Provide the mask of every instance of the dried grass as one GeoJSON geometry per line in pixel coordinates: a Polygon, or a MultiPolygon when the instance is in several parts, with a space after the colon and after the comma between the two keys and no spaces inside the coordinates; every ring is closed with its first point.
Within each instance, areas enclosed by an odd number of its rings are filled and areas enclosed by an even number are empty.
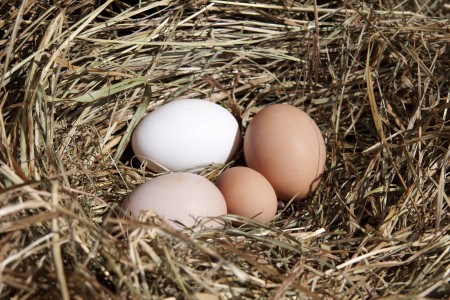
{"type": "MultiPolygon", "coordinates": [[[[450,129],[448,110],[450,106],[449,5],[442,0],[388,1],[262,1],[182,0],[138,1],[131,6],[122,1],[11,1],[0,4],[0,298],[22,299],[335,299],[410,299],[450,297],[450,202],[449,195],[450,129]],[[248,226],[196,232],[175,232],[152,215],[138,221],[122,220],[116,216],[125,195],[141,183],[156,175],[142,168],[128,147],[132,130],[143,115],[164,103],[180,97],[208,97],[233,111],[245,128],[254,113],[268,103],[287,102],[305,110],[316,120],[326,139],[328,154],[327,173],[318,191],[308,201],[281,205],[279,217],[268,225],[247,220],[248,226]]],[[[202,174],[213,180],[222,167],[211,167],[202,174]]],[[[223,216],[229,225],[237,216],[223,216]]]]}

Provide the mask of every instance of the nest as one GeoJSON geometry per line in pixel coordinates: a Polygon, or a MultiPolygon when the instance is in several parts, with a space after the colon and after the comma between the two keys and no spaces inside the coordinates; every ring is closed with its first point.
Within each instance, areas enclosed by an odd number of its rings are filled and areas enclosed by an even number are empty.
{"type": "MultiPolygon", "coordinates": [[[[352,1],[286,0],[274,1],[172,0],[123,2],[119,0],[95,1],[11,1],[0,4],[0,299],[293,299],[442,298],[450,296],[450,188],[450,139],[449,6],[444,0],[428,1],[352,1]],[[257,110],[271,103],[289,103],[306,111],[322,130],[327,146],[327,171],[318,190],[304,202],[280,203],[278,218],[266,224],[246,220],[247,226],[232,226],[236,216],[228,215],[221,217],[227,224],[223,230],[175,231],[155,215],[145,215],[137,221],[118,217],[124,197],[140,184],[157,175],[143,168],[130,149],[130,135],[141,118],[160,105],[177,98],[208,98],[229,109],[238,107],[242,131],[257,110]]],[[[212,166],[201,174],[212,181],[224,167],[212,166]]],[[[242,162],[241,152],[231,164],[242,162]]]]}

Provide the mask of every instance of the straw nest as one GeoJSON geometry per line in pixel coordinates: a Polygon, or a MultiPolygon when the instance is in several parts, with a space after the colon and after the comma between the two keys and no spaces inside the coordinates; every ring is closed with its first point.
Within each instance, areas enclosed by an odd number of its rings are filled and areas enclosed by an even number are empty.
{"type": "MultiPolygon", "coordinates": [[[[336,1],[291,0],[267,1],[180,0],[138,1],[131,5],[123,1],[23,1],[13,0],[0,3],[0,299],[293,299],[442,298],[450,296],[450,202],[449,195],[450,130],[449,117],[450,37],[449,6],[444,0],[336,1]],[[278,218],[265,225],[247,220],[248,227],[231,226],[236,216],[222,216],[228,223],[223,230],[175,232],[154,215],[144,215],[140,220],[122,220],[118,215],[123,198],[138,185],[156,176],[141,166],[129,148],[130,135],[141,118],[159,105],[183,97],[208,98],[238,113],[243,131],[256,111],[271,103],[289,103],[307,111],[314,118],[325,136],[328,155],[326,173],[317,192],[305,202],[280,204],[278,218]]],[[[210,167],[201,174],[212,180],[226,167],[210,167]]],[[[235,159],[242,163],[242,153],[235,159]]]]}

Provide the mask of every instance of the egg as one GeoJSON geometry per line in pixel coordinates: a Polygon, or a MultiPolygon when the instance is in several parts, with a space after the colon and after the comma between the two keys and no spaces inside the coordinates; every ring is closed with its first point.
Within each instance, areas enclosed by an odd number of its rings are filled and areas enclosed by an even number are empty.
{"type": "Polygon", "coordinates": [[[228,213],[250,218],[262,222],[267,222],[275,216],[277,209],[277,197],[273,188],[266,178],[259,173],[252,169],[245,167],[238,166],[225,170],[217,179],[215,183],[224,196],[227,205],[228,213]]]}
{"type": "MultiPolygon", "coordinates": [[[[183,172],[162,175],[151,180],[137,187],[127,198],[122,206],[123,210],[136,219],[142,211],[151,211],[155,213],[177,229],[183,228],[176,222],[179,222],[188,227],[193,227],[200,218],[217,217],[227,213],[227,209],[225,200],[219,189],[211,182],[205,178],[195,174],[183,172]]],[[[213,220],[205,222],[205,226],[210,227],[219,227],[223,225],[218,221],[213,220]]]]}
{"type": "Polygon", "coordinates": [[[287,201],[293,198],[299,200],[307,198],[317,188],[325,168],[326,152],[324,140],[319,128],[311,117],[299,108],[285,104],[277,104],[268,106],[257,113],[250,122],[246,130],[244,140],[244,154],[247,165],[260,173],[271,183],[279,199],[287,201]]]}
{"type": "Polygon", "coordinates": [[[223,164],[230,160],[240,145],[241,136],[238,123],[231,113],[221,106],[210,101],[198,99],[185,99],[173,101],[161,106],[142,119],[134,131],[132,138],[132,149],[139,160],[147,163],[147,167],[156,172],[167,170],[176,171],[198,171],[209,164],[223,164]]]}

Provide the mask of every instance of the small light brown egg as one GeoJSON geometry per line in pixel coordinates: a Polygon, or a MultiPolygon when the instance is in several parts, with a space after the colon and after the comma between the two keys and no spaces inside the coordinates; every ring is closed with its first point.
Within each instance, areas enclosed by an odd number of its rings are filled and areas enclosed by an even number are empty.
{"type": "Polygon", "coordinates": [[[244,141],[244,154],[247,165],[262,174],[271,184],[280,200],[288,201],[294,197],[298,200],[305,199],[317,188],[325,168],[326,152],[324,140],[320,130],[312,118],[300,109],[290,105],[282,104],[276,104],[264,108],[253,117],[246,130],[244,141]]]}
{"type": "MultiPolygon", "coordinates": [[[[223,196],[220,191],[212,182],[201,176],[192,173],[178,172],[163,175],[155,178],[139,186],[131,193],[122,206],[125,211],[131,213],[131,216],[137,218],[142,211],[152,211],[161,217],[175,228],[179,229],[182,227],[173,221],[177,221],[188,227],[193,227],[198,219],[205,217],[216,217],[227,213],[226,203],[223,196]]],[[[223,225],[217,221],[209,221],[204,225],[208,227],[219,227],[223,225]]]]}
{"type": "Polygon", "coordinates": [[[228,213],[250,218],[262,222],[267,222],[275,216],[277,209],[277,198],[274,190],[266,178],[256,171],[246,167],[234,167],[224,171],[217,179],[215,183],[223,195],[227,204],[228,213]]]}

